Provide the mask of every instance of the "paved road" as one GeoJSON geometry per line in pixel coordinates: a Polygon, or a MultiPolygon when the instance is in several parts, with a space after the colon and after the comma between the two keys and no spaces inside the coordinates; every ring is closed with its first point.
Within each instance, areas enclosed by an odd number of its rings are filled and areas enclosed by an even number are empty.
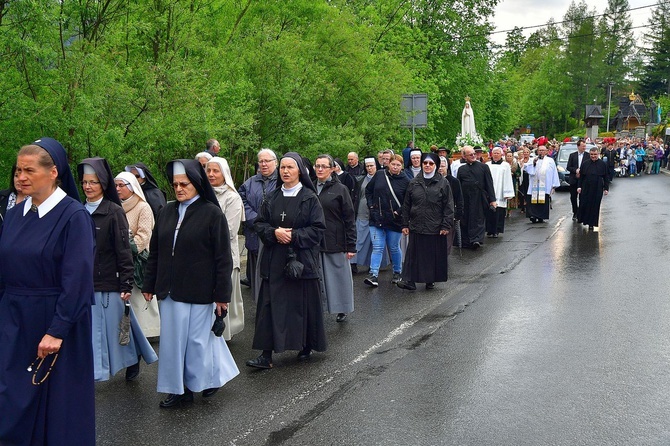
{"type": "Polygon", "coordinates": [[[179,410],[159,410],[158,403],[162,396],[155,392],[157,365],[144,367],[139,381],[127,384],[120,375],[95,387],[99,445],[222,445],[333,445],[427,445],[552,444],[625,445],[670,444],[670,372],[668,274],[670,240],[668,176],[616,179],[609,197],[605,197],[599,230],[593,233],[572,222],[568,192],[556,193],[550,222],[533,225],[516,213],[508,221],[505,236],[487,242],[480,251],[456,251],[450,261],[451,280],[432,291],[405,292],[390,285],[390,270],[381,274],[378,290],[363,286],[364,274],[355,275],[356,309],[347,322],[338,325],[330,315],[326,327],[330,344],[328,352],[314,355],[308,363],[298,363],[293,352],[276,356],[273,371],[256,371],[244,367],[244,362],[258,353],[251,350],[254,307],[246,292],[247,328],[229,344],[242,373],[209,401],[197,396],[193,405],[179,410]]]}

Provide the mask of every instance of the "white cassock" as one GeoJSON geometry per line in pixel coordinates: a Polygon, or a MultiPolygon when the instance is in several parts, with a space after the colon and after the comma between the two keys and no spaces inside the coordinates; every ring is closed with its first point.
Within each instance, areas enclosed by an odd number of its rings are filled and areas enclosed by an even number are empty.
{"type": "Polygon", "coordinates": [[[500,208],[507,208],[507,199],[514,198],[515,194],[512,180],[510,164],[504,161],[500,164],[494,164],[490,161],[486,163],[489,167],[493,181],[493,184],[496,197],[497,206],[500,208]]]}

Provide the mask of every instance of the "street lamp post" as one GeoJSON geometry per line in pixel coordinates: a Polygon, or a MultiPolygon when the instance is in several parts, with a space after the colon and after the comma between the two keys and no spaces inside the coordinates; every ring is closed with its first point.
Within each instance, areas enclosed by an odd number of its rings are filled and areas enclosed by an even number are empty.
{"type": "Polygon", "coordinates": [[[606,132],[609,132],[610,118],[611,97],[611,91],[613,84],[613,82],[609,82],[608,87],[608,106],[607,119],[606,132]]]}

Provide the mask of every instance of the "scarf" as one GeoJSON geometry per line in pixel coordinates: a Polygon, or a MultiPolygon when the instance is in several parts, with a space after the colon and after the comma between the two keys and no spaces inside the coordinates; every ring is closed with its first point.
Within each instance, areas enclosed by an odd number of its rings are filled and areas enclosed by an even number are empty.
{"type": "Polygon", "coordinates": [[[124,200],[122,200],[122,206],[125,213],[127,213],[133,209],[137,204],[140,200],[140,199],[137,195],[133,193],[128,199],[124,200]]]}

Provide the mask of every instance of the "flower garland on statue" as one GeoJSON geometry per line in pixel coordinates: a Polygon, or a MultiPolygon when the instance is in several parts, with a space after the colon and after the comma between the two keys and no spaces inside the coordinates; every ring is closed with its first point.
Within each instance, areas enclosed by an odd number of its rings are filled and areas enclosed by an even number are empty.
{"type": "Polygon", "coordinates": [[[458,133],[455,142],[458,147],[462,147],[467,145],[471,146],[482,145],[483,143],[483,138],[477,132],[473,135],[468,134],[462,135],[458,133]]]}

